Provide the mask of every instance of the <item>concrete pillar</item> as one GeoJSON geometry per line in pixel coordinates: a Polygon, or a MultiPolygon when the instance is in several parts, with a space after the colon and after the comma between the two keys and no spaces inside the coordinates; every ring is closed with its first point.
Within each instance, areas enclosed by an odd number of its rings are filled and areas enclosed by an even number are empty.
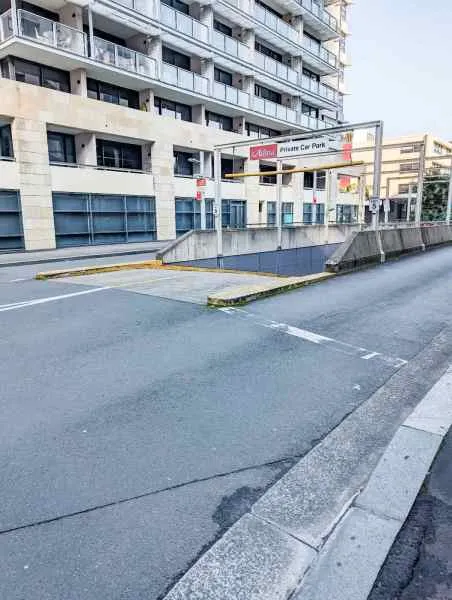
{"type": "Polygon", "coordinates": [[[192,122],[205,126],[206,124],[205,105],[201,104],[196,105],[192,106],[192,122]]]}
{"type": "Polygon", "coordinates": [[[145,112],[149,112],[152,116],[156,114],[154,103],[154,92],[151,88],[139,91],[139,102],[140,110],[145,112]]]}
{"type": "Polygon", "coordinates": [[[77,161],[78,164],[94,166],[97,165],[96,139],[94,134],[89,132],[86,132],[75,135],[75,145],[77,161]]]}
{"type": "Polygon", "coordinates": [[[71,93],[78,96],[87,97],[87,74],[85,69],[76,69],[70,72],[70,77],[71,93]]]}
{"type": "Polygon", "coordinates": [[[242,81],[242,90],[250,95],[250,104],[252,107],[252,100],[254,96],[254,86],[255,80],[253,76],[243,76],[242,81]]]}
{"type": "Polygon", "coordinates": [[[199,73],[204,77],[208,79],[208,89],[210,96],[213,92],[214,72],[214,63],[213,59],[200,59],[199,65],[195,62],[192,56],[191,67],[192,70],[199,73]]]}
{"type": "Polygon", "coordinates": [[[250,64],[254,64],[255,42],[255,31],[251,29],[242,29],[240,33],[236,35],[243,43],[249,47],[249,60],[250,64]]]}
{"type": "Polygon", "coordinates": [[[245,116],[239,116],[233,118],[233,131],[239,134],[244,135],[246,134],[245,124],[246,120],[245,116]]]}
{"type": "MultiPolygon", "coordinates": [[[[247,224],[255,224],[259,223],[259,206],[260,194],[259,177],[247,177],[245,180],[245,197],[247,201],[247,224]]],[[[245,164],[245,172],[254,172],[259,171],[259,161],[252,161],[248,159],[245,164]]],[[[266,216],[266,206],[263,206],[263,212],[266,216]]]]}
{"type": "Polygon", "coordinates": [[[83,31],[83,14],[82,7],[71,3],[67,3],[58,11],[60,22],[64,24],[83,31]]]}
{"type": "MultiPolygon", "coordinates": [[[[213,9],[212,5],[204,5],[202,6],[198,4],[197,10],[198,14],[197,18],[208,28],[208,43],[210,44],[212,40],[212,36],[214,17],[213,9]]],[[[193,11],[195,7],[195,3],[191,5],[193,11]]]]}
{"type": "Polygon", "coordinates": [[[152,170],[152,143],[146,143],[142,145],[142,166],[143,170],[147,172],[151,172],[152,170]]]}
{"type": "Polygon", "coordinates": [[[292,17],[292,21],[291,23],[294,28],[297,32],[299,37],[299,41],[302,42],[303,34],[303,19],[301,15],[296,16],[292,17]]]}
{"type": "Polygon", "coordinates": [[[22,214],[25,248],[29,250],[47,249],[56,248],[53,213],[50,170],[48,152],[46,123],[29,119],[15,118],[12,123],[12,135],[19,180],[22,214]]]}
{"type": "Polygon", "coordinates": [[[154,177],[154,185],[156,197],[157,229],[157,238],[161,240],[170,239],[174,239],[176,235],[175,224],[174,180],[173,171],[173,145],[165,141],[158,141],[153,144],[152,149],[152,170],[154,177]]]}

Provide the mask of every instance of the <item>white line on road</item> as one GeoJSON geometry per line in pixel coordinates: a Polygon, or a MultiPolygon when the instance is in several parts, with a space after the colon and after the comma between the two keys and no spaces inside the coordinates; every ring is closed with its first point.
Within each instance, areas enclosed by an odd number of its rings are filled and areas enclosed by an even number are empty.
{"type": "Polygon", "coordinates": [[[46,303],[64,299],[98,292],[109,289],[111,288],[107,287],[101,287],[99,288],[94,288],[77,292],[62,295],[31,300],[14,303],[10,304],[0,305],[0,312],[4,312],[28,307],[46,303]]]}
{"type": "Polygon", "coordinates": [[[366,360],[377,359],[397,369],[406,364],[406,360],[396,357],[387,356],[381,353],[369,350],[365,348],[353,345],[306,330],[283,323],[267,319],[242,309],[230,307],[219,308],[219,310],[230,315],[234,315],[242,319],[249,320],[257,325],[276,330],[318,345],[324,345],[334,350],[366,360]]]}
{"type": "Polygon", "coordinates": [[[9,282],[10,283],[12,283],[24,281],[27,279],[25,278],[16,278],[18,279],[14,279],[9,282]]]}

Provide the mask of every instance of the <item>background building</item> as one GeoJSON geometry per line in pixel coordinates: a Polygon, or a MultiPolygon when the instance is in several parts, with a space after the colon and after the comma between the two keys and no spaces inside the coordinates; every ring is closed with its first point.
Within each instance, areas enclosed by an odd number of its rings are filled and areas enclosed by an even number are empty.
{"type": "MultiPolygon", "coordinates": [[[[194,175],[213,176],[212,151],[215,144],[245,137],[263,137],[284,132],[323,129],[343,121],[344,68],[347,64],[345,41],[347,30],[347,1],[330,2],[306,0],[221,0],[211,3],[170,0],[97,0],[93,3],[38,0],[34,3],[0,0],[0,250],[15,248],[37,249],[61,246],[172,238],[194,227],[213,225],[212,182],[207,182],[205,210],[195,199],[194,175]]],[[[273,178],[224,183],[223,224],[232,227],[272,223],[275,203],[273,178]]],[[[309,210],[303,204],[322,204],[312,197],[312,177],[293,179],[287,176],[284,182],[283,199],[286,222],[321,218],[319,207],[309,210]]],[[[266,168],[240,155],[222,158],[222,172],[266,168]]],[[[321,195],[325,174],[318,175],[317,189],[321,195]]]]}

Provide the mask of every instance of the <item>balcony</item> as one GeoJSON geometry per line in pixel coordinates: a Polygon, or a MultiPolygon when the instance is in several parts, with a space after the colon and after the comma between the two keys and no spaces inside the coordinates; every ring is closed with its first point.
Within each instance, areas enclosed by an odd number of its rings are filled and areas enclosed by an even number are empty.
{"type": "Polygon", "coordinates": [[[323,40],[333,39],[333,38],[338,37],[338,27],[339,27],[337,19],[324,9],[314,0],[297,0],[303,16],[306,30],[310,29],[319,37],[323,40]]]}
{"type": "Polygon", "coordinates": [[[192,92],[195,92],[207,96],[208,94],[208,79],[194,72],[182,69],[168,63],[162,62],[161,79],[164,82],[192,92]]]}
{"type": "Polygon", "coordinates": [[[8,9],[8,11],[0,15],[0,43],[8,39],[13,36],[12,15],[12,11],[8,9]]]}
{"type": "Polygon", "coordinates": [[[238,40],[231,37],[225,35],[215,30],[212,33],[212,45],[219,50],[237,58],[248,61],[249,59],[249,47],[238,40]]]}
{"type": "Polygon", "coordinates": [[[254,110],[262,113],[268,116],[292,123],[296,123],[297,121],[296,111],[286,106],[272,102],[268,100],[255,96],[254,101],[254,110]]]}
{"type": "Polygon", "coordinates": [[[322,74],[330,74],[335,72],[337,68],[337,57],[331,52],[307,36],[303,36],[302,48],[307,52],[303,52],[303,59],[307,66],[311,66],[317,70],[322,74]]]}
{"type": "Polygon", "coordinates": [[[177,31],[204,43],[208,43],[208,28],[203,23],[168,6],[162,3],[161,2],[160,13],[161,22],[177,31]]]}
{"type": "MultiPolygon", "coordinates": [[[[17,10],[18,22],[18,33],[21,37],[66,51],[87,57],[87,38],[86,34],[79,30],[63,24],[48,19],[24,10],[17,10]]],[[[7,35],[12,29],[11,17],[7,18],[7,35]]],[[[2,26],[5,22],[5,15],[2,15],[2,26]]]]}
{"type": "Polygon", "coordinates": [[[255,5],[255,17],[258,21],[283,38],[288,41],[297,44],[299,43],[299,36],[297,31],[289,24],[266,9],[259,5],[255,5]]]}
{"type": "Polygon", "coordinates": [[[255,53],[255,65],[265,71],[265,72],[275,76],[288,82],[296,85],[298,81],[297,72],[288,66],[269,57],[257,51],[255,53]]]}
{"type": "Polygon", "coordinates": [[[333,103],[337,103],[337,93],[334,89],[308,77],[304,75],[302,76],[301,85],[302,89],[314,95],[333,103]]]}
{"type": "Polygon", "coordinates": [[[226,85],[220,82],[215,81],[213,85],[213,97],[217,99],[239,106],[246,108],[249,108],[249,94],[243,91],[231,86],[226,85]]]}
{"type": "Polygon", "coordinates": [[[100,38],[94,37],[93,57],[96,61],[122,69],[131,72],[129,71],[154,79],[156,76],[156,65],[155,60],[148,56],[135,51],[123,46],[104,40],[100,38]]]}
{"type": "Polygon", "coordinates": [[[302,126],[307,128],[316,130],[321,129],[325,129],[327,126],[325,122],[315,117],[310,116],[306,114],[302,114],[301,117],[300,123],[302,126]]]}

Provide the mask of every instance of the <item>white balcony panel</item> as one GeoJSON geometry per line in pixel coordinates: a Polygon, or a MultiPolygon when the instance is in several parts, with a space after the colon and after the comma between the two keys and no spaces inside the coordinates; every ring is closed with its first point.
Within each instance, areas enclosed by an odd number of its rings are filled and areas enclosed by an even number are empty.
{"type": "Polygon", "coordinates": [[[155,60],[148,56],[111,42],[95,37],[94,39],[93,58],[97,61],[122,69],[126,71],[133,72],[144,75],[151,78],[155,78],[156,74],[156,67],[155,60]]]}
{"type": "Polygon", "coordinates": [[[83,56],[87,56],[87,38],[86,34],[79,30],[23,10],[18,10],[18,24],[20,36],[40,43],[83,56]]]}
{"type": "Polygon", "coordinates": [[[298,0],[305,23],[305,29],[313,31],[320,39],[325,40],[332,39],[338,36],[338,22],[336,18],[327,11],[322,8],[316,0],[298,0]]]}
{"type": "Polygon", "coordinates": [[[321,75],[330,74],[336,72],[337,66],[337,57],[322,46],[318,44],[310,38],[306,36],[303,36],[302,46],[305,51],[303,54],[303,63],[316,69],[321,75]]]}
{"type": "Polygon", "coordinates": [[[162,62],[162,66],[161,77],[162,81],[189,91],[191,91],[205,95],[208,95],[208,80],[204,77],[197,74],[191,71],[188,71],[167,63],[162,62]]]}
{"type": "Polygon", "coordinates": [[[9,38],[13,36],[12,14],[11,9],[0,15],[0,41],[4,41],[9,38]]]}
{"type": "Polygon", "coordinates": [[[261,6],[259,5],[255,5],[255,15],[256,19],[278,34],[283,38],[295,43],[299,43],[298,33],[296,30],[283,20],[261,6]]]}
{"type": "Polygon", "coordinates": [[[244,60],[249,60],[249,47],[238,40],[225,35],[220,32],[214,30],[212,33],[212,43],[214,47],[230,55],[238,58],[244,60]]]}
{"type": "Polygon", "coordinates": [[[208,42],[208,29],[205,25],[189,16],[173,9],[161,2],[160,15],[162,23],[178,31],[199,41],[206,43],[208,42]]]}
{"type": "MultiPolygon", "coordinates": [[[[337,102],[337,93],[334,89],[308,77],[303,75],[301,79],[301,86],[304,91],[308,92],[323,101],[336,104],[337,102]]],[[[321,102],[322,106],[325,102],[321,102]]]]}
{"type": "Polygon", "coordinates": [[[298,80],[296,71],[286,65],[275,60],[257,51],[255,53],[255,64],[266,72],[279,78],[285,81],[296,85],[298,80]]]}
{"type": "Polygon", "coordinates": [[[276,118],[293,123],[296,123],[297,120],[296,115],[296,111],[288,107],[261,98],[256,96],[254,99],[254,110],[268,116],[276,118]]]}
{"type": "Polygon", "coordinates": [[[59,191],[81,193],[118,194],[128,194],[132,189],[134,194],[151,195],[154,193],[154,182],[153,175],[149,173],[135,173],[123,171],[101,170],[91,167],[80,165],[68,166],[50,165],[50,173],[53,191],[59,191]]]}
{"type": "Polygon", "coordinates": [[[245,92],[236,88],[215,81],[213,88],[213,97],[220,100],[236,105],[241,106],[245,108],[249,108],[249,95],[245,92]]]}

